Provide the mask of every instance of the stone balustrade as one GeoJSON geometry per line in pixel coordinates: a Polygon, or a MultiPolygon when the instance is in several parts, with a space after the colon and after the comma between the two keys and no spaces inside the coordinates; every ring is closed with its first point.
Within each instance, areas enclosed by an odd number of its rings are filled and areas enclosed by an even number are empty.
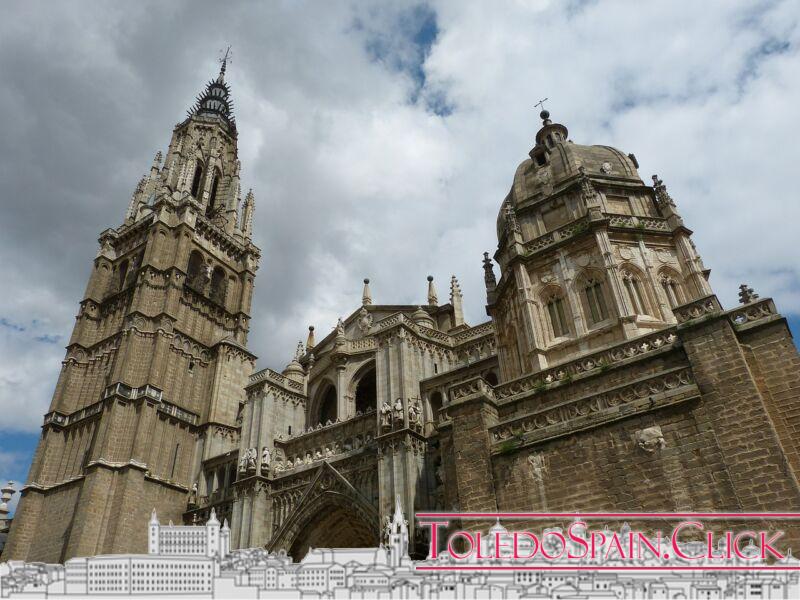
{"type": "Polygon", "coordinates": [[[303,383],[290,379],[271,369],[266,368],[251,375],[249,379],[248,386],[267,380],[275,383],[285,388],[302,393],[303,391],[303,383]]]}
{"type": "Polygon", "coordinates": [[[728,316],[730,320],[734,325],[739,326],[761,320],[778,314],[774,303],[771,298],[764,298],[728,311],[728,316]]]}
{"type": "Polygon", "coordinates": [[[330,460],[372,444],[377,434],[377,426],[376,411],[373,409],[348,420],[340,421],[305,430],[296,436],[286,439],[275,439],[276,456],[269,467],[277,478],[284,473],[326,460],[330,460]]]}
{"type": "Polygon", "coordinates": [[[66,427],[98,414],[102,411],[104,403],[110,398],[119,397],[128,400],[148,399],[156,404],[158,411],[185,422],[191,425],[197,425],[199,421],[199,415],[164,400],[162,390],[148,384],[137,388],[119,382],[110,385],[103,391],[101,400],[71,413],[67,414],[56,411],[51,411],[44,416],[44,425],[52,425],[60,427],[66,427]]]}
{"type": "Polygon", "coordinates": [[[673,313],[680,324],[703,317],[714,315],[722,312],[722,307],[715,295],[709,295],[674,308],[673,313]]]}

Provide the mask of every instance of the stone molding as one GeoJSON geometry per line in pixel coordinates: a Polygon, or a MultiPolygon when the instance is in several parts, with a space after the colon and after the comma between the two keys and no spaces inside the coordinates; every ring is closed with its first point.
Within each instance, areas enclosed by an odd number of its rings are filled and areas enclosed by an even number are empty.
{"type": "Polygon", "coordinates": [[[492,452],[501,454],[506,452],[591,428],[639,414],[656,410],[682,402],[701,397],[690,368],[680,367],[596,394],[564,402],[557,405],[500,423],[489,430],[493,445],[492,452]]]}
{"type": "Polygon", "coordinates": [[[631,359],[637,359],[656,352],[679,347],[681,343],[675,327],[670,327],[613,346],[549,368],[534,374],[521,377],[502,384],[494,388],[494,393],[498,401],[508,402],[526,397],[532,392],[543,391],[551,384],[568,383],[576,377],[591,373],[600,373],[611,367],[615,367],[631,359]]]}

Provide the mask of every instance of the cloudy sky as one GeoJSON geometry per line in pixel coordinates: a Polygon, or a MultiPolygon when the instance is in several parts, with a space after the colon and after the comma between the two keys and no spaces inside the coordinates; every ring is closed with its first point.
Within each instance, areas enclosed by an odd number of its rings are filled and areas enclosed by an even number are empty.
{"type": "Polygon", "coordinates": [[[5,3],[0,29],[0,199],[0,270],[4,291],[0,296],[0,479],[24,479],[96,249],[99,231],[119,225],[134,187],[206,81],[216,75],[221,47],[233,45],[234,60],[228,71],[239,129],[243,187],[256,190],[255,239],[264,254],[254,297],[251,345],[262,367],[283,368],[310,323],[323,335],[360,303],[361,279],[370,276],[375,303],[423,303],[428,273],[434,275],[443,301],[451,273],[460,277],[470,323],[485,320],[481,255],[495,247],[494,219],[518,163],[527,156],[539,124],[535,103],[544,96],[554,119],[567,125],[575,142],[610,144],[637,155],[644,179],[657,172],[668,185],[712,274],[712,285],[725,306],[735,304],[738,283],[746,281],[794,320],[800,313],[800,268],[797,245],[800,210],[796,181],[800,129],[800,4],[791,1],[619,2],[613,1],[405,2],[235,2],[39,3],[5,3]]]}

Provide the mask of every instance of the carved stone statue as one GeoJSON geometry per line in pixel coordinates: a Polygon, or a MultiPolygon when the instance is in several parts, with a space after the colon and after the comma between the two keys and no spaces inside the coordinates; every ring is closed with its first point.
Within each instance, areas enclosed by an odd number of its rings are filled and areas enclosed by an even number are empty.
{"type": "Polygon", "coordinates": [[[380,409],[380,423],[381,427],[387,429],[391,427],[392,411],[390,404],[386,401],[384,401],[380,409]]]}
{"type": "Polygon", "coordinates": [[[392,524],[390,516],[386,515],[384,520],[383,535],[383,544],[388,545],[392,531],[392,524]]]}
{"type": "Polygon", "coordinates": [[[261,466],[261,474],[268,474],[270,467],[271,459],[271,455],[269,450],[267,446],[262,447],[261,466]]]}
{"type": "Polygon", "coordinates": [[[247,470],[247,459],[246,452],[239,460],[239,472],[244,474],[247,470]]]}
{"type": "Polygon", "coordinates": [[[198,485],[195,481],[192,486],[189,496],[188,503],[189,506],[197,506],[198,489],[198,485]]]}
{"type": "Polygon", "coordinates": [[[320,460],[324,457],[323,456],[320,450],[318,448],[315,452],[314,456],[314,460],[320,460]]]}
{"type": "Polygon", "coordinates": [[[246,472],[254,472],[257,468],[258,450],[254,447],[247,449],[246,460],[246,472]]]}
{"type": "Polygon", "coordinates": [[[373,322],[373,318],[371,314],[363,306],[359,313],[357,324],[362,334],[366,334],[372,326],[373,322]]]}
{"type": "Polygon", "coordinates": [[[394,417],[395,421],[402,423],[403,419],[403,404],[401,399],[397,398],[394,405],[394,417]]]}
{"type": "Polygon", "coordinates": [[[408,415],[409,413],[409,425],[415,426],[420,424],[420,408],[416,401],[409,404],[408,415]]]}
{"type": "Polygon", "coordinates": [[[325,457],[330,457],[334,454],[331,448],[329,446],[325,448],[325,457]]]}

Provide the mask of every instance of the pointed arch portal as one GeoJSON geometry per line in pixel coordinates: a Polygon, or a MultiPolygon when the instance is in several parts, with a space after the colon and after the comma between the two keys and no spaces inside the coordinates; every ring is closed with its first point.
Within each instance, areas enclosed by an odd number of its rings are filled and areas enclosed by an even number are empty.
{"type": "Polygon", "coordinates": [[[342,475],[326,462],[323,462],[304,496],[291,515],[268,545],[270,551],[286,550],[294,561],[299,561],[312,548],[373,548],[379,546],[379,519],[377,511],[342,475]]]}

